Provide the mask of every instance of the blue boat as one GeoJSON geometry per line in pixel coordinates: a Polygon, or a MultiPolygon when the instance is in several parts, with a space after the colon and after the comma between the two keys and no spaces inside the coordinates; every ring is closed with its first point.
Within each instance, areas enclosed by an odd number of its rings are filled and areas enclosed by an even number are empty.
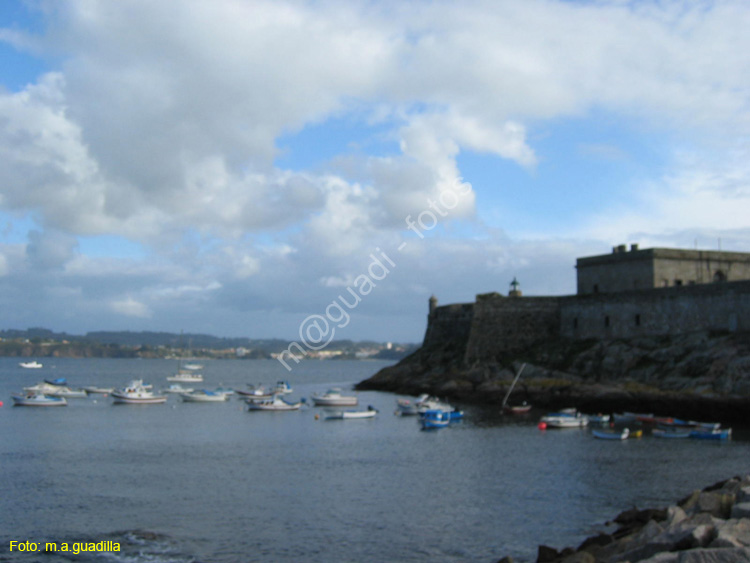
{"type": "Polygon", "coordinates": [[[726,429],[696,429],[691,431],[689,435],[690,439],[713,440],[728,440],[731,436],[731,427],[726,429]]]}
{"type": "Polygon", "coordinates": [[[450,411],[436,410],[428,410],[423,413],[420,420],[421,420],[422,429],[426,430],[443,428],[449,425],[451,421],[450,411]]]}

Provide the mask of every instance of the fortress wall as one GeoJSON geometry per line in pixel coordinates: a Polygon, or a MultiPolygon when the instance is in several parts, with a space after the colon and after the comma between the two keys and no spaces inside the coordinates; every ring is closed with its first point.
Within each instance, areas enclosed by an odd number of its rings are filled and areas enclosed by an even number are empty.
{"type": "Polygon", "coordinates": [[[587,295],[561,301],[560,319],[562,336],[579,339],[592,338],[603,339],[676,334],[708,329],[736,331],[750,330],[750,281],[677,287],[603,295],[587,295]]]}
{"type": "Polygon", "coordinates": [[[468,339],[473,316],[474,304],[454,304],[437,307],[428,317],[428,323],[422,347],[430,347],[452,345],[464,345],[468,339]]]}
{"type": "Polygon", "coordinates": [[[464,361],[468,363],[492,360],[505,353],[516,351],[546,338],[558,335],[560,330],[560,300],[566,298],[550,297],[504,297],[496,294],[489,296],[478,296],[474,308],[474,313],[464,361]]]}

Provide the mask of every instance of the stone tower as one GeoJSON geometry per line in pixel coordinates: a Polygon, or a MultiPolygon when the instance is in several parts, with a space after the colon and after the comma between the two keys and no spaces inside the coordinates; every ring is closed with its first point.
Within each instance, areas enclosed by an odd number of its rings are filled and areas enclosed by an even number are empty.
{"type": "Polygon", "coordinates": [[[432,295],[429,299],[429,315],[432,315],[437,307],[438,300],[437,299],[435,295],[432,295]]]}

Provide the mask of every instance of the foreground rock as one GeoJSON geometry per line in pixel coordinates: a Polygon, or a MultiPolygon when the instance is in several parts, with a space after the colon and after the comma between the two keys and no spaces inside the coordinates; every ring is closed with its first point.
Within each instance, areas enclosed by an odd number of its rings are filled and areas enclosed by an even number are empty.
{"type": "Polygon", "coordinates": [[[428,393],[460,401],[491,404],[500,404],[520,364],[527,363],[523,375],[513,392],[512,402],[527,401],[537,407],[547,409],[574,406],[585,412],[639,411],[702,420],[720,420],[726,422],[747,422],[747,414],[750,410],[750,334],[730,334],[695,333],[673,337],[643,338],[626,341],[570,341],[552,339],[521,352],[469,365],[465,361],[465,348],[460,341],[439,346],[424,347],[395,365],[384,369],[358,385],[358,389],[374,389],[414,395],[428,393]]]}
{"type": "MultiPolygon", "coordinates": [[[[750,475],[741,478],[737,477],[713,485],[701,491],[696,491],[676,504],[665,509],[629,510],[618,515],[608,526],[617,527],[610,533],[601,533],[585,540],[579,547],[560,550],[547,546],[539,546],[537,563],[618,563],[622,562],[669,563],[731,563],[750,562],[750,475]]],[[[512,558],[506,557],[500,561],[510,562],[512,558]]]]}

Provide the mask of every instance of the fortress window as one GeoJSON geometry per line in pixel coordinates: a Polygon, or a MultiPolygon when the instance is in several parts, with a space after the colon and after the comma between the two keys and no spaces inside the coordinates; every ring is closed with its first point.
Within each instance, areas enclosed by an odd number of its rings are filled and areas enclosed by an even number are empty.
{"type": "Polygon", "coordinates": [[[714,273],[713,280],[713,281],[718,283],[726,281],[726,275],[723,271],[719,270],[718,270],[714,273]]]}
{"type": "Polygon", "coordinates": [[[610,325],[610,317],[605,315],[604,322],[605,327],[609,327],[610,325]]]}
{"type": "Polygon", "coordinates": [[[641,324],[641,319],[640,314],[636,314],[635,317],[635,326],[640,326],[641,324]]]}
{"type": "Polygon", "coordinates": [[[576,329],[578,328],[578,319],[577,317],[573,319],[573,328],[576,329]]]}
{"type": "Polygon", "coordinates": [[[593,289],[593,293],[597,293],[599,292],[599,288],[598,284],[594,284],[593,289]]]}
{"type": "Polygon", "coordinates": [[[683,281],[680,279],[675,279],[674,285],[677,286],[681,286],[683,285],[683,281]]]}

